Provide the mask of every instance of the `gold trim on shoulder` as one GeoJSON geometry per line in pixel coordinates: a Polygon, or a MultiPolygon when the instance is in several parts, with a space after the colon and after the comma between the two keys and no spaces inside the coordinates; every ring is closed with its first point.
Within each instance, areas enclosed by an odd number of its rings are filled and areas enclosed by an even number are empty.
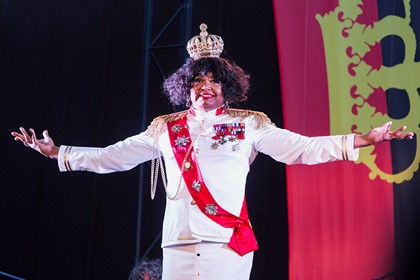
{"type": "Polygon", "coordinates": [[[257,129],[263,127],[265,127],[271,125],[275,126],[275,125],[271,120],[265,113],[256,111],[249,110],[233,109],[227,109],[227,114],[232,117],[238,117],[242,119],[249,118],[247,117],[252,117],[255,121],[253,126],[257,129]]]}
{"type": "MultiPolygon", "coordinates": [[[[154,138],[159,136],[166,131],[167,128],[166,124],[169,122],[175,121],[188,115],[189,111],[188,109],[183,111],[174,113],[160,116],[155,118],[148,127],[146,131],[146,135],[154,138]]],[[[265,113],[257,111],[237,109],[228,109],[224,112],[230,116],[235,118],[239,118],[242,120],[249,117],[252,117],[254,121],[254,128],[258,129],[264,127],[271,125],[276,126],[271,120],[265,113]]]]}
{"type": "Polygon", "coordinates": [[[188,110],[183,111],[170,114],[160,116],[155,118],[148,127],[146,131],[146,135],[154,138],[157,137],[167,130],[167,126],[165,125],[169,122],[175,121],[184,117],[188,114],[188,110]]]}

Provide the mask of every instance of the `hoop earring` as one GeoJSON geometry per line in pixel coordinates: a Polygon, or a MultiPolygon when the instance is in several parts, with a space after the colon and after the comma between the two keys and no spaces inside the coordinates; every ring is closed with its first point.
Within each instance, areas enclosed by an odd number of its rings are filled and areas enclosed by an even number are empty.
{"type": "Polygon", "coordinates": [[[223,105],[225,110],[229,110],[229,104],[226,100],[223,105]]]}
{"type": "Polygon", "coordinates": [[[188,109],[191,105],[190,100],[187,100],[186,104],[185,104],[188,109]]]}

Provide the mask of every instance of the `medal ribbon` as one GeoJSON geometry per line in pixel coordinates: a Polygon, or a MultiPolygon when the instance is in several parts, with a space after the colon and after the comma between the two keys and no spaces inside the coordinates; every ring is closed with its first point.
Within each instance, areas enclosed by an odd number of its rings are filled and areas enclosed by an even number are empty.
{"type": "Polygon", "coordinates": [[[217,204],[207,187],[204,181],[196,159],[186,121],[186,117],[167,123],[169,136],[173,152],[187,187],[192,197],[203,214],[215,222],[224,227],[233,229],[233,233],[228,245],[241,256],[258,249],[256,238],[249,222],[245,197],[242,207],[241,212],[239,217],[227,211],[217,204]]]}

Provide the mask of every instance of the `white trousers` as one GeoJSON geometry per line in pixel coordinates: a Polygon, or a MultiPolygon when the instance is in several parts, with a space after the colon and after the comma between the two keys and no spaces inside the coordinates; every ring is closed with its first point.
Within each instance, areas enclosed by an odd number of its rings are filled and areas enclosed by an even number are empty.
{"type": "Polygon", "coordinates": [[[182,245],[177,245],[163,248],[163,275],[162,280],[249,280],[253,258],[253,252],[247,254],[241,257],[225,243],[205,242],[182,245]]]}

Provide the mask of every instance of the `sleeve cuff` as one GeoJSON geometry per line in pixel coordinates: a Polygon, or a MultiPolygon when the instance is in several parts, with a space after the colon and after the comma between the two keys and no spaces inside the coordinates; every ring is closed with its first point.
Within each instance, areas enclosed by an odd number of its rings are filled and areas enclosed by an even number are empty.
{"type": "Polygon", "coordinates": [[[358,159],[359,155],[359,148],[354,148],[354,142],[355,134],[351,134],[347,135],[343,135],[342,138],[341,151],[342,155],[342,159],[348,161],[355,161],[358,159]]]}
{"type": "Polygon", "coordinates": [[[63,172],[69,171],[73,171],[70,163],[69,157],[72,147],[73,146],[69,146],[61,145],[59,149],[58,158],[58,166],[60,171],[63,172]]]}

